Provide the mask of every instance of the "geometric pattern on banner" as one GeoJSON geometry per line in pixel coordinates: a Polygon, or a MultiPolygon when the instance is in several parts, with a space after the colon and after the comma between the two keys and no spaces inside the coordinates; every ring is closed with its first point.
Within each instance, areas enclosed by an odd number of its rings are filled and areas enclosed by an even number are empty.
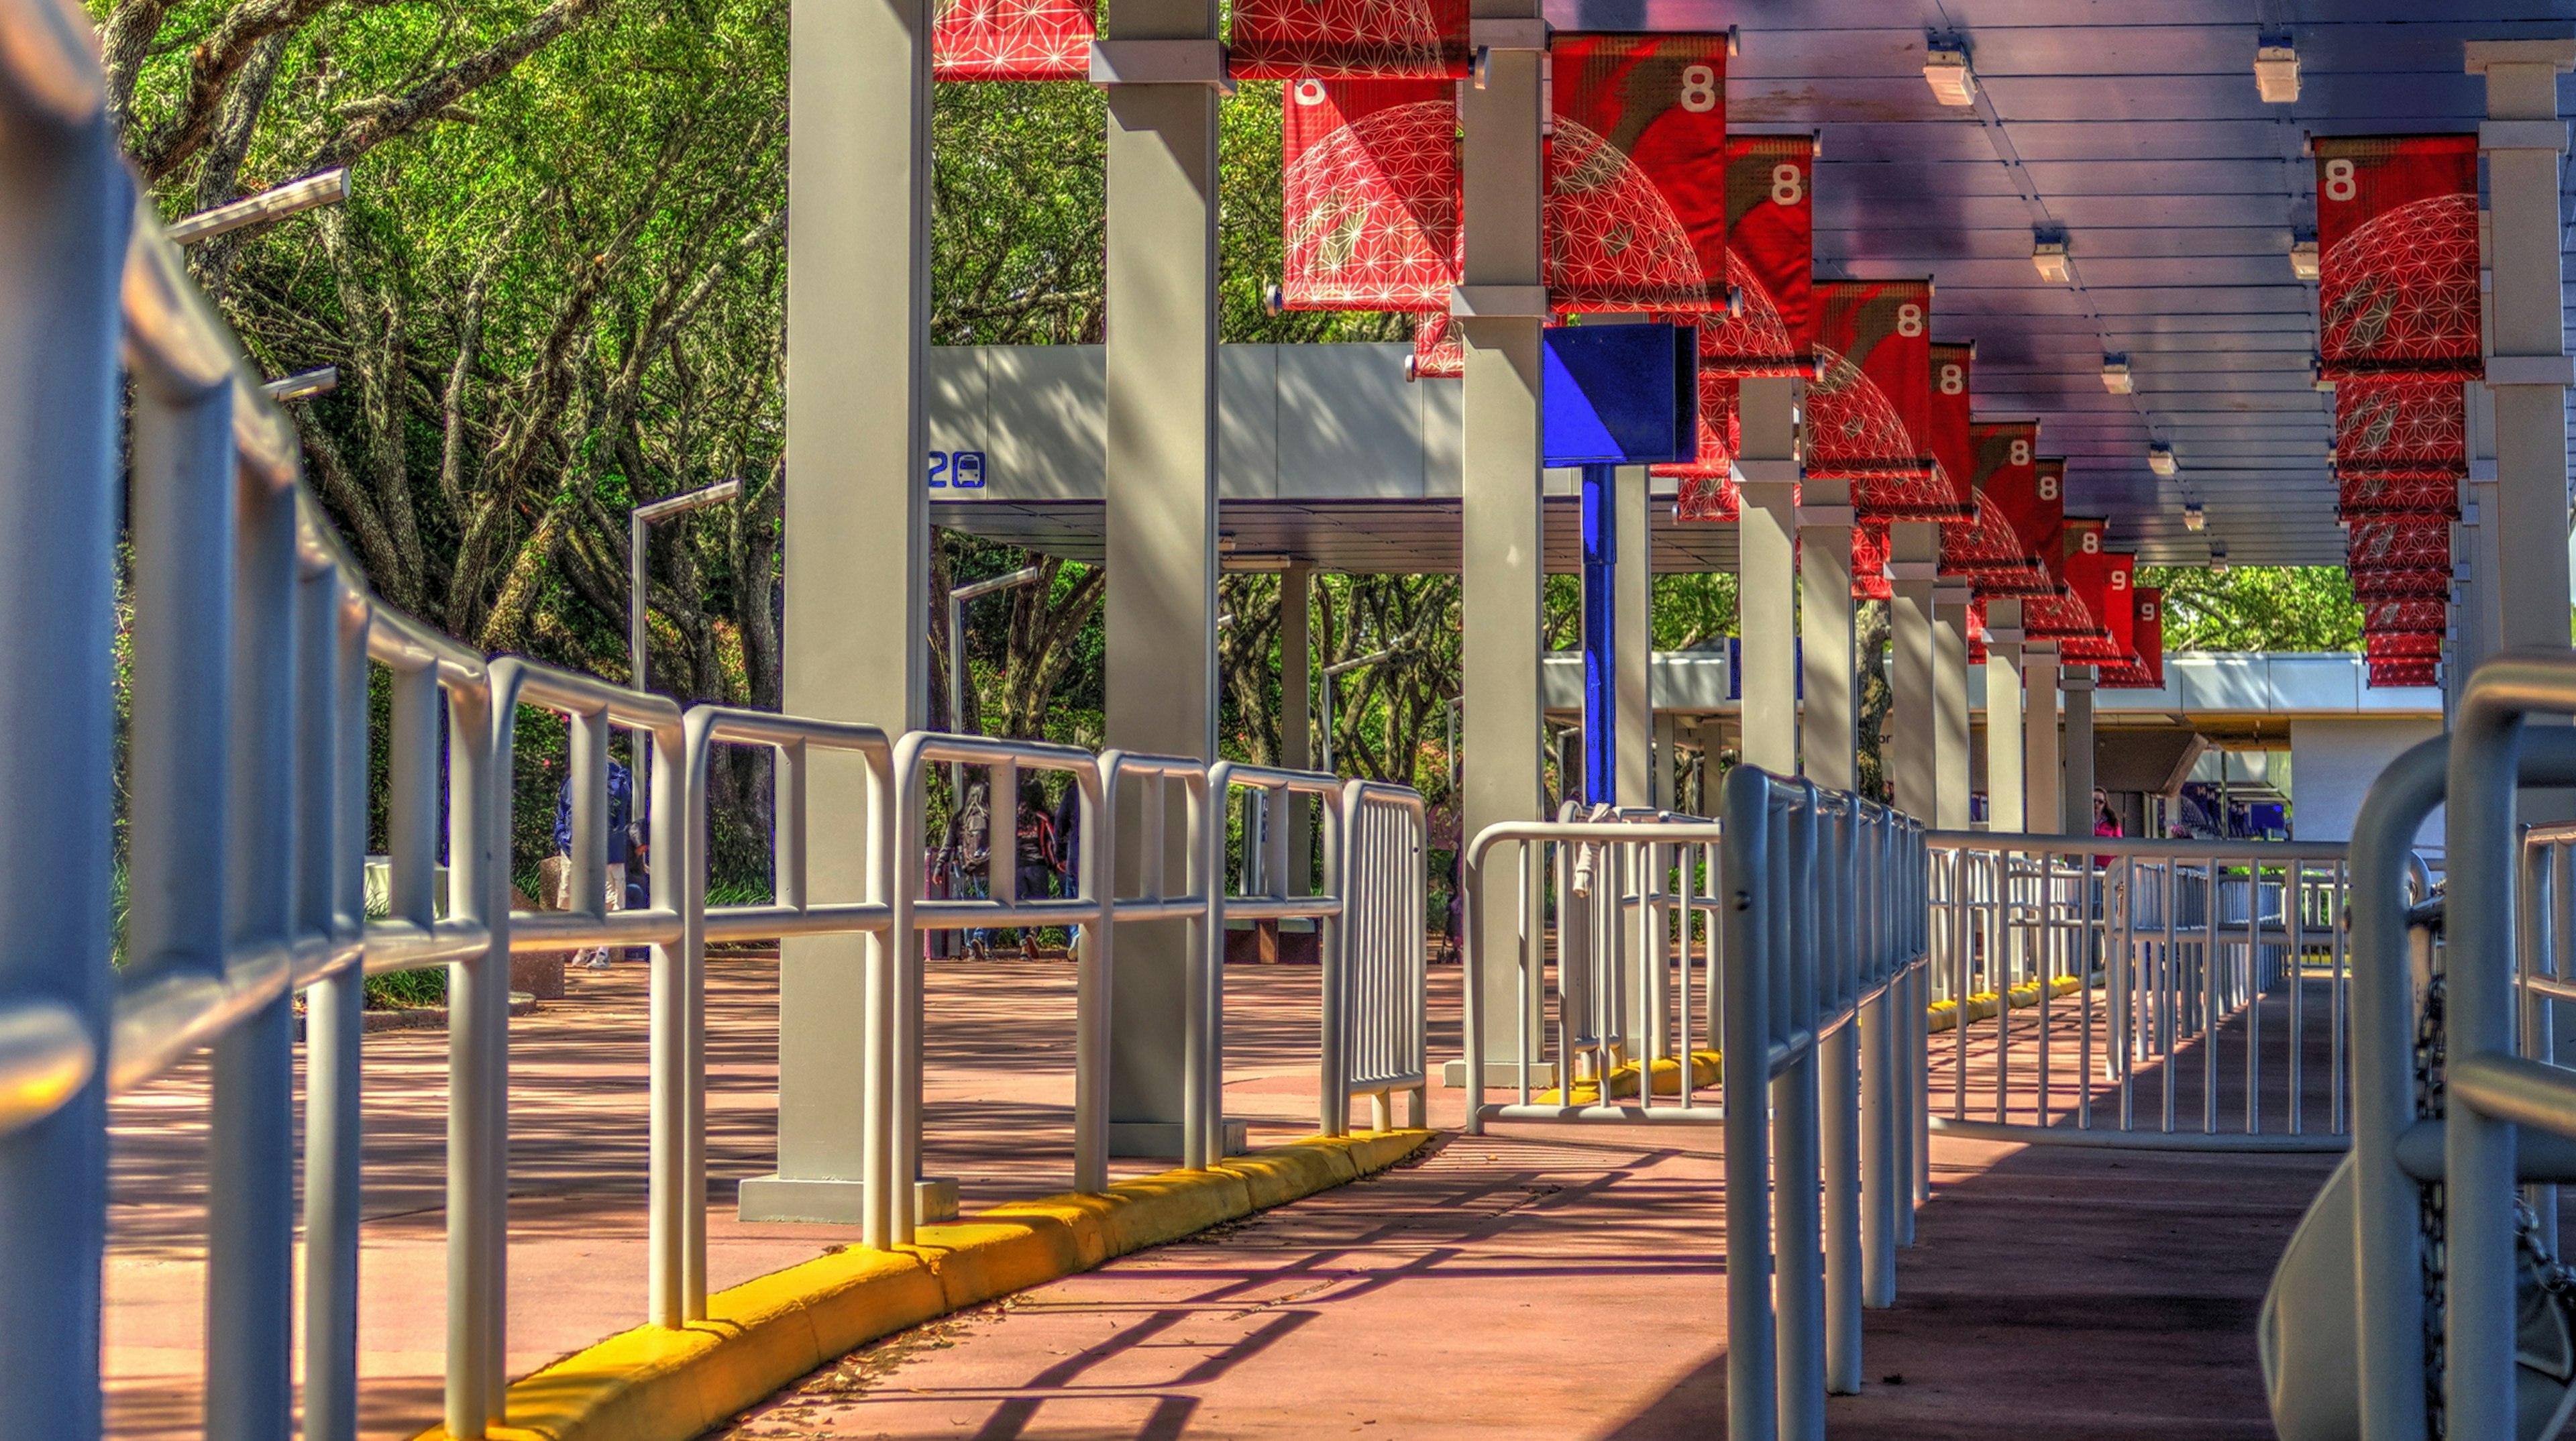
{"type": "Polygon", "coordinates": [[[2432,478],[2454,480],[2468,475],[2464,385],[2457,381],[2423,380],[2410,377],[2371,377],[2339,381],[2335,387],[2336,435],[2334,459],[2342,477],[2432,478]]]}
{"type": "Polygon", "coordinates": [[[1929,349],[1929,371],[1932,389],[1927,445],[1935,460],[1939,479],[1952,501],[1951,519],[1970,520],[1977,512],[1972,491],[1977,458],[1972,439],[1970,391],[1974,344],[1934,343],[1929,349]]]}
{"type": "Polygon", "coordinates": [[[2104,634],[2083,599],[2071,590],[2063,590],[2048,596],[2024,599],[2024,628],[2026,637],[2032,639],[2055,639],[2062,642],[2104,634]]]}
{"type": "Polygon", "coordinates": [[[1453,328],[1451,317],[1443,310],[1420,314],[1415,322],[1412,379],[1462,378],[1464,371],[1463,337],[1453,328]]]}
{"type": "Polygon", "coordinates": [[[1986,602],[1981,599],[1972,599],[1968,608],[1967,661],[1972,666],[1985,664],[1989,658],[1986,627],[1986,602]]]}
{"type": "Polygon", "coordinates": [[[2448,601],[2420,600],[2397,600],[2372,603],[2363,607],[2363,627],[2366,632],[2413,632],[2441,634],[2447,630],[2448,601]]]}
{"type": "Polygon", "coordinates": [[[2410,632],[2373,632],[2365,635],[2365,654],[2373,659],[2392,657],[2438,659],[2442,653],[2444,638],[2439,632],[2410,632]]]}
{"type": "MultiPolygon", "coordinates": [[[[2065,549],[2060,574],[2066,593],[2060,600],[2073,602],[2071,607],[2048,600],[2034,601],[2025,607],[2026,633],[2038,638],[2092,635],[2108,640],[2112,633],[2104,618],[2109,600],[2111,561],[2103,546],[2105,522],[2097,518],[2067,518],[2063,527],[2065,549]],[[2030,620],[2035,605],[2044,618],[2036,622],[2030,620]]],[[[2128,603],[2125,593],[2118,599],[2124,608],[2128,603]]]]}
{"type": "Polygon", "coordinates": [[[1834,281],[1816,285],[1816,377],[1808,387],[1806,474],[1854,480],[1856,507],[1875,518],[1944,518],[1964,509],[1961,498],[1933,480],[1937,462],[1930,450],[1932,388],[1929,329],[1930,284],[1924,281],[1834,281]]]}
{"type": "Polygon", "coordinates": [[[2474,134],[2321,138],[2315,140],[2320,257],[2321,359],[2326,379],[2395,374],[2458,380],[2481,376],[2479,264],[2476,166],[2478,139],[2474,134]]]}
{"type": "Polygon", "coordinates": [[[1726,141],[1726,275],[1739,301],[1732,315],[1723,312],[1702,321],[1701,370],[1733,376],[1807,377],[1811,372],[1812,313],[1813,139],[1808,136],[1734,136],[1726,141]]]}
{"type": "Polygon", "coordinates": [[[2352,477],[2339,477],[2337,519],[2348,521],[2376,515],[2399,513],[2439,515],[2449,520],[2458,516],[2458,480],[2451,478],[2415,477],[2352,477]]]}
{"type": "Polygon", "coordinates": [[[2389,567],[2351,570],[2350,574],[2356,598],[2366,604],[2371,602],[2413,599],[2439,600],[2448,598],[2452,581],[2450,568],[2419,568],[2389,567]]]}
{"type": "Polygon", "coordinates": [[[1229,74],[1236,79],[1294,80],[1304,78],[1464,78],[1470,71],[1468,0],[1238,0],[1233,9],[1228,52],[1229,74]]]}
{"type": "Polygon", "coordinates": [[[1546,280],[1553,305],[1573,311],[1724,310],[1727,296],[1727,180],[1724,90],[1725,35],[1564,34],[1556,34],[1551,45],[1553,137],[1547,144],[1544,225],[1546,280]]]}
{"type": "Polygon", "coordinates": [[[1852,527],[1852,569],[1851,598],[1857,600],[1893,600],[1893,591],[1887,570],[1892,554],[1890,531],[1885,524],[1862,521],[1852,527]]]}
{"type": "Polygon", "coordinates": [[[932,33],[932,78],[943,81],[1019,81],[1080,80],[1088,77],[1090,49],[1096,32],[1096,11],[1090,0],[937,0],[932,33]]]}
{"type": "Polygon", "coordinates": [[[1284,303],[1294,309],[1447,312],[1451,288],[1458,283],[1462,236],[1457,112],[1452,83],[1433,80],[1303,80],[1290,83],[1284,92],[1284,303]]]}
{"type": "Polygon", "coordinates": [[[2163,593],[2159,589],[2139,588],[2134,591],[2132,661],[2107,668],[2097,677],[2097,684],[2117,688],[2161,688],[2163,684],[2163,593]]]}
{"type": "Polygon", "coordinates": [[[1720,475],[1687,475],[1679,478],[1675,509],[1675,520],[1685,522],[1715,522],[1732,523],[1740,520],[1740,492],[1729,477],[1720,475]]]}
{"type": "Polygon", "coordinates": [[[1975,506],[1974,519],[1943,526],[1943,569],[1973,574],[1980,594],[1999,596],[2048,593],[2054,585],[2037,554],[2038,536],[2052,532],[2062,509],[2062,484],[2052,476],[2050,499],[2042,500],[2035,452],[2038,428],[2035,421],[1970,421],[1970,494],[1975,506]]]}
{"type": "Polygon", "coordinates": [[[1947,575],[1967,574],[1978,580],[1977,595],[2011,595],[2015,591],[1989,591],[1984,583],[1988,575],[2000,579],[2023,574],[2046,586],[2044,575],[2021,552],[2008,521],[1990,498],[1978,491],[1975,496],[1979,509],[1975,519],[1941,523],[1941,572],[1947,575]]]}
{"type": "MultiPolygon", "coordinates": [[[[1734,377],[1715,374],[1703,368],[1698,377],[1698,454],[1694,461],[1653,465],[1650,469],[1654,476],[1728,480],[1742,445],[1738,382],[1734,377]]],[[[1726,516],[1680,514],[1683,519],[1735,519],[1731,485],[1727,485],[1726,516]]]]}
{"type": "Polygon", "coordinates": [[[2403,658],[2369,659],[2367,684],[2373,687],[2429,687],[2438,683],[2438,662],[2426,659],[2403,658]]]}
{"type": "Polygon", "coordinates": [[[2452,567],[2450,520],[2439,514],[2365,516],[2351,521],[2348,542],[2349,569],[2357,576],[2372,571],[2425,569],[2448,573],[2452,567]]]}

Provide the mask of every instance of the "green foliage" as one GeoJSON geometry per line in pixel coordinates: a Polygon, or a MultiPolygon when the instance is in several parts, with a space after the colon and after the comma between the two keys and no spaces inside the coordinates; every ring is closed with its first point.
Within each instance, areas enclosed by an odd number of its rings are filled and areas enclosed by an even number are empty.
{"type": "Polygon", "coordinates": [[[2164,590],[2164,641],[2168,651],[2202,650],[2301,652],[2360,651],[2362,615],[2347,572],[2339,567],[2239,567],[2222,575],[2208,569],[2155,567],[2139,570],[2137,585],[2164,590]]]}

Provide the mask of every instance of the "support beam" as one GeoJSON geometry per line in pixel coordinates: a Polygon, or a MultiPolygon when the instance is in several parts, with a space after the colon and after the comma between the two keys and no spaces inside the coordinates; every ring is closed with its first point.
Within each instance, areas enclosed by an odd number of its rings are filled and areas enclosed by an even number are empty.
{"type": "Polygon", "coordinates": [[[2026,642],[2023,653],[2026,700],[2024,730],[2026,747],[2023,773],[2025,829],[2033,835],[2062,834],[2060,740],[2058,714],[2058,644],[2051,642],[2026,642]]]}
{"type": "MultiPolygon", "coordinates": [[[[1543,598],[1539,388],[1541,305],[1519,315],[1465,315],[1458,321],[1464,344],[1461,544],[1463,710],[1462,829],[1470,837],[1493,823],[1536,819],[1542,811],[1539,663],[1543,598]]],[[[1542,286],[1540,228],[1543,95],[1538,52],[1494,49],[1484,88],[1462,87],[1464,276],[1473,296],[1542,286]]],[[[1508,906],[1493,906],[1474,941],[1483,973],[1487,1035],[1503,1039],[1487,1054],[1490,1080],[1515,1075],[1522,995],[1516,919],[1508,906]]],[[[1476,18],[1537,18],[1536,0],[1476,0],[1476,18]]],[[[1464,296],[1452,311],[1476,309],[1464,296]]]]}
{"type": "Polygon", "coordinates": [[[1579,503],[1581,548],[1581,626],[1583,681],[1581,800],[1588,806],[1618,802],[1622,779],[1620,761],[1621,734],[1618,567],[1620,530],[1614,466],[1586,465],[1581,468],[1579,503]]]}
{"type": "Polygon", "coordinates": [[[1935,641],[1933,629],[1933,599],[1938,563],[1938,525],[1930,522],[1898,522],[1891,527],[1893,681],[1888,758],[1896,807],[1930,826],[1939,823],[1938,708],[1935,690],[1935,641]]]}
{"type": "Polygon", "coordinates": [[[1823,788],[1847,790],[1857,788],[1856,701],[1851,574],[1852,516],[1849,481],[1806,481],[1799,516],[1803,698],[1801,732],[1805,776],[1823,788]]]}
{"type": "Polygon", "coordinates": [[[1615,481],[1618,560],[1615,570],[1616,746],[1616,803],[1623,807],[1651,807],[1657,805],[1655,730],[1649,675],[1652,644],[1652,567],[1649,474],[1645,466],[1619,467],[1615,481]]]}
{"type": "Polygon", "coordinates": [[[1988,830],[2000,832],[2019,832],[2027,829],[2024,813],[2024,747],[2022,701],[2022,601],[1996,599],[1988,602],[1986,691],[1988,830]]]}
{"type": "Polygon", "coordinates": [[[2092,835],[2095,815],[2093,804],[2095,741],[2093,718],[2094,667],[2089,665],[2065,666],[2059,680],[2065,706],[2062,810],[2064,835],[2092,835]]]}
{"type": "MultiPolygon", "coordinates": [[[[793,714],[874,724],[895,735],[927,723],[927,513],[924,488],[931,0],[855,0],[846,4],[791,8],[790,159],[799,220],[787,237],[784,709],[793,714]]],[[[861,1221],[863,1045],[868,965],[884,963],[876,939],[850,935],[789,939],[781,951],[778,1174],[743,1181],[738,1200],[744,1220],[861,1221]]],[[[807,864],[816,895],[864,895],[864,839],[857,827],[817,827],[807,864]]],[[[811,756],[808,803],[818,816],[865,813],[866,767],[856,756],[820,751],[811,756]]]]}
{"type": "Polygon", "coordinates": [[[1945,830],[1966,830],[1970,822],[1972,776],[1971,772],[1967,667],[1967,634],[1970,588],[1964,580],[1948,579],[1936,583],[1934,594],[1934,649],[1935,747],[1938,827],[1945,830]]]}
{"type": "Polygon", "coordinates": [[[2496,575],[2477,577],[2486,611],[2497,618],[2496,645],[2565,647],[2569,644],[2568,461],[2565,404],[2570,372],[2564,342],[2559,183],[2568,139],[2557,102],[2557,76],[2576,68],[2576,39],[2466,42],[2466,70],[2486,76],[2489,122],[2480,128],[2491,199],[2488,258],[2493,274],[2490,310],[2493,353],[2487,363],[2487,387],[2493,393],[2497,471],[2493,515],[2481,515],[2481,524],[2492,529],[2496,575]]]}
{"type": "Polygon", "coordinates": [[[1746,379],[1739,384],[1741,427],[1738,592],[1742,757],[1745,762],[1785,776],[1798,770],[1797,636],[1793,539],[1799,474],[1795,448],[1796,382],[1788,379],[1746,379]]]}
{"type": "MultiPolygon", "coordinates": [[[[1146,83],[1108,86],[1106,351],[1106,744],[1117,749],[1214,760],[1216,727],[1217,427],[1216,354],[1217,91],[1211,83],[1146,83]]],[[[1179,920],[1120,923],[1111,984],[1110,1145],[1114,1155],[1179,1155],[1183,1105],[1183,1002],[1188,924],[1179,920]]],[[[1216,39],[1217,12],[1212,0],[1112,0],[1109,29],[1123,40],[1216,39]]],[[[1175,797],[1164,826],[1166,874],[1176,876],[1188,839],[1175,797]]],[[[1142,839],[1144,812],[1122,807],[1120,836],[1142,839]]]]}

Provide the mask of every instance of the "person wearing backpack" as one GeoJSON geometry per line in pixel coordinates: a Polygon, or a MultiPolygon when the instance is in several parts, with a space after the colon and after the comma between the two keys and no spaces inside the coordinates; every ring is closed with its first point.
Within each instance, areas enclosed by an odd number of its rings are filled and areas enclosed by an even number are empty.
{"type": "MultiPolygon", "coordinates": [[[[1048,899],[1054,895],[1057,850],[1055,825],[1034,789],[1022,789],[1019,798],[1019,808],[1015,826],[1015,875],[1017,899],[1023,901],[1048,899]]],[[[1037,960],[1037,927],[1022,927],[1020,944],[1022,959],[1037,960]]]]}

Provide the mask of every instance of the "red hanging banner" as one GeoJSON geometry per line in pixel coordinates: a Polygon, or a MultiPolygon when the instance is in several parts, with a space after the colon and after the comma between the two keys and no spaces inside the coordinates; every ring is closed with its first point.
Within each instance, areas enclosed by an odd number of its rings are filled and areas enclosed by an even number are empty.
{"type": "Polygon", "coordinates": [[[1805,377],[1812,373],[1812,316],[1813,141],[1807,136],[1736,136],[1726,140],[1726,276],[1736,295],[1732,312],[1701,326],[1701,366],[1703,375],[1805,377]]]}
{"type": "Polygon", "coordinates": [[[2340,380],[2336,386],[2339,513],[2344,519],[2379,512],[2436,510],[2455,516],[2459,482],[2468,474],[2464,386],[2458,381],[2423,381],[2406,376],[2340,380]]]}
{"type": "Polygon", "coordinates": [[[1816,379],[1808,387],[1805,470],[1811,477],[1853,479],[1856,508],[1873,518],[1946,518],[1960,508],[1932,479],[1937,463],[1931,452],[1930,284],[1923,281],[1835,281],[1817,285],[1816,379]]]}
{"type": "Polygon", "coordinates": [[[2441,514],[2402,514],[2360,518],[2351,522],[2348,543],[2349,566],[2357,579],[2364,572],[2399,570],[2435,570],[2447,578],[2452,567],[2450,520],[2441,514]]]}
{"type": "Polygon", "coordinates": [[[1284,95],[1284,302],[1293,309],[1447,312],[1459,275],[1461,199],[1455,86],[1431,80],[1309,80],[1288,83],[1284,95]]]}
{"type": "Polygon", "coordinates": [[[1544,213],[1547,281],[1553,306],[1574,311],[1725,310],[1727,297],[1727,156],[1724,85],[1727,39],[1722,35],[1560,33],[1551,43],[1553,136],[1548,143],[1544,213]]]}
{"type": "Polygon", "coordinates": [[[1228,53],[1229,72],[1235,79],[1461,79],[1470,73],[1468,0],[1238,0],[1233,8],[1228,53]]]}
{"type": "Polygon", "coordinates": [[[2023,563],[2052,580],[2058,577],[2064,518],[2064,459],[2034,457],[2036,422],[1981,423],[1977,431],[1984,477],[1983,493],[2003,515],[2023,563]],[[2002,447],[1999,459],[1990,459],[1996,446],[2002,447]]]}
{"type": "Polygon", "coordinates": [[[2363,606],[2363,627],[2366,632],[2386,632],[2409,631],[2442,634],[2447,628],[2447,601],[2418,599],[2376,601],[2363,606]]]}
{"type": "Polygon", "coordinates": [[[2368,684],[2372,687],[2430,687],[2438,684],[2438,661],[2426,659],[2371,658],[2368,662],[2368,684]]]}
{"type": "Polygon", "coordinates": [[[1937,487],[1951,499],[1949,519],[1970,521],[1976,514],[1973,487],[1976,464],[1971,415],[1971,374],[1974,344],[1934,343],[1929,349],[1931,388],[1928,447],[1935,460],[1937,487]]]}
{"type": "Polygon", "coordinates": [[[2469,134],[2388,137],[2323,137],[2315,140],[2320,262],[2321,357],[2328,379],[2385,375],[2461,380],[2481,377],[2477,137],[2469,134]]]}
{"type": "Polygon", "coordinates": [[[1408,360],[1407,379],[1463,378],[1464,355],[1462,338],[1453,327],[1450,316],[1443,310],[1419,313],[1414,330],[1414,353],[1408,360]]]}
{"type": "MultiPolygon", "coordinates": [[[[1970,497],[1975,507],[1974,519],[1944,524],[1942,565],[1946,572],[1971,574],[1978,594],[2003,597],[2048,593],[2053,583],[2015,519],[2016,514],[2031,516],[2039,505],[2035,451],[2038,428],[2036,421],[1970,421],[1970,497]]],[[[2042,528],[2034,518],[2029,522],[2034,538],[2042,528]]]]}
{"type": "Polygon", "coordinates": [[[2371,659],[2394,658],[2439,659],[2442,654],[2444,639],[2440,632],[2373,632],[2365,635],[2365,653],[2371,659]]]}
{"type": "Polygon", "coordinates": [[[1885,524],[1863,521],[1855,524],[1851,532],[1852,543],[1851,598],[1858,600],[1893,600],[1892,583],[1887,572],[1892,553],[1890,532],[1885,524]]]}
{"type": "Polygon", "coordinates": [[[2133,653],[2135,620],[2134,585],[2136,558],[2133,553],[2104,552],[2105,578],[2104,602],[2096,617],[2109,633],[2112,649],[2119,658],[2126,660],[2133,653]]]}
{"type": "Polygon", "coordinates": [[[1096,10],[1090,0],[938,0],[933,18],[932,45],[933,79],[944,81],[1032,81],[1088,79],[1091,44],[1096,35],[1096,10]]]}
{"type": "Polygon", "coordinates": [[[2132,649],[2133,658],[2129,663],[2104,668],[2096,684],[2115,688],[2140,688],[2161,689],[2163,685],[2163,597],[2160,589],[2142,588],[2134,590],[2132,649]]]}
{"type": "Polygon", "coordinates": [[[1712,374],[1703,368],[1699,377],[1699,455],[1694,462],[1653,465],[1652,474],[1681,480],[1676,505],[1677,521],[1737,521],[1739,498],[1732,477],[1734,460],[1742,448],[1738,382],[1732,377],[1712,374]]]}
{"type": "Polygon", "coordinates": [[[2035,599],[2025,604],[2025,632],[2035,639],[2109,638],[2108,628],[2099,618],[2106,605],[2109,563],[2102,546],[2105,522],[2099,518],[2063,517],[2060,525],[2061,547],[2057,568],[2062,589],[2056,597],[2035,599]]]}

